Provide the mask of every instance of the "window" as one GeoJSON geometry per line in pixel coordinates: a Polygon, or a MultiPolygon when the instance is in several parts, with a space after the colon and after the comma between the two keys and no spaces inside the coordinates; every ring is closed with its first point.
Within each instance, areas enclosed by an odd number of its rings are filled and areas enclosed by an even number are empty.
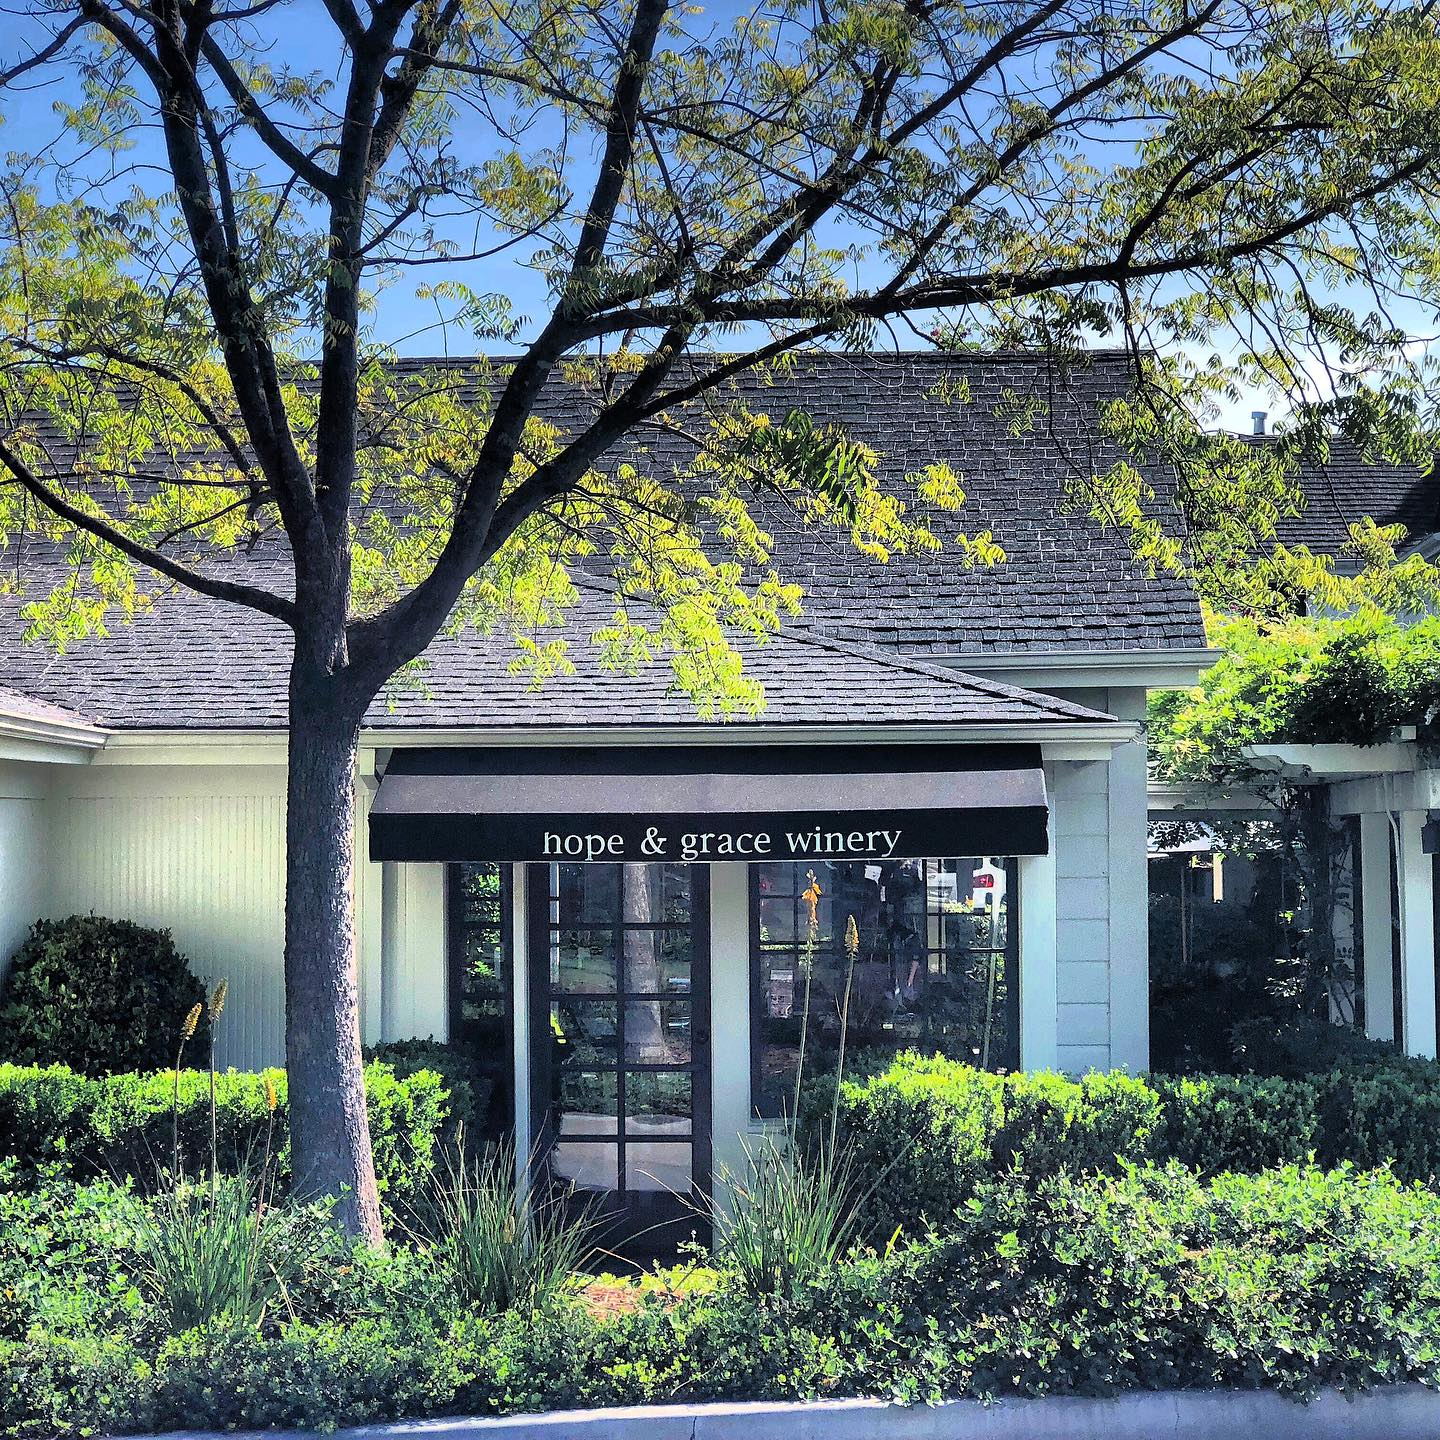
{"type": "Polygon", "coordinates": [[[805,1036],[805,1075],[811,1078],[835,1068],[843,1020],[849,1071],[906,1048],[937,1052],[996,1070],[1017,1065],[1019,1032],[1016,867],[1014,860],[966,857],[881,863],[769,863],[750,866],[752,997],[752,1102],[761,1115],[775,1116],[792,1110],[802,1030],[805,1036]],[[845,941],[850,919],[854,919],[854,971],[845,941]]]}
{"type": "Polygon", "coordinates": [[[509,1027],[511,981],[509,931],[509,867],[495,863],[457,864],[450,867],[449,986],[450,1040],[496,1040],[502,1027],[509,1027]]]}
{"type": "Polygon", "coordinates": [[[513,1030],[510,866],[493,863],[466,863],[447,866],[447,933],[449,1041],[462,1051],[474,1073],[480,1110],[469,1122],[480,1139],[499,1139],[513,1130],[513,1030]]]}

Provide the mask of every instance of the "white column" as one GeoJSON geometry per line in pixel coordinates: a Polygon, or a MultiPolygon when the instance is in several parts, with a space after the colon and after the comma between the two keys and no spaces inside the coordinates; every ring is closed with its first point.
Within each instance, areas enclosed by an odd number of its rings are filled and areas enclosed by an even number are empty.
{"type": "MultiPolygon", "coordinates": [[[[715,1175],[739,1173],[744,1165],[743,1141],[751,1122],[751,1039],[748,866],[742,862],[710,865],[711,909],[711,969],[712,1163],[715,1175]]],[[[724,1199],[717,1185],[716,1199],[724,1199]]]]}
{"type": "Polygon", "coordinates": [[[518,1183],[522,1191],[529,1188],[529,1159],[535,1142],[531,1127],[530,1084],[530,997],[527,913],[527,866],[515,863],[511,868],[511,911],[505,922],[511,926],[513,1042],[513,1075],[515,1150],[518,1183]]]}
{"type": "MultiPolygon", "coordinates": [[[[1146,745],[1143,735],[1114,749],[1108,768],[1108,808],[1110,1065],[1140,1072],[1149,1068],[1150,993],[1148,937],[1148,811],[1146,745]]],[[[1119,718],[1145,722],[1146,692],[1141,688],[1111,689],[1107,708],[1119,718]]]]}
{"type": "Polygon", "coordinates": [[[1377,812],[1360,814],[1361,931],[1363,951],[1365,1031],[1373,1039],[1394,1040],[1391,890],[1391,832],[1389,815],[1377,812]]]}
{"type": "Polygon", "coordinates": [[[359,781],[356,794],[355,847],[355,919],[363,1043],[372,1045],[384,1037],[383,879],[381,866],[369,859],[368,828],[369,812],[378,784],[375,774],[375,751],[362,748],[359,761],[359,781]]]}
{"type": "Polygon", "coordinates": [[[1433,1058],[1436,1054],[1436,1015],[1433,868],[1431,857],[1423,852],[1421,833],[1427,813],[1419,810],[1400,811],[1399,883],[1401,922],[1401,969],[1404,1045],[1407,1054],[1433,1058]]]}
{"type": "Polygon", "coordinates": [[[1053,1069],[1057,1063],[1057,887],[1053,834],[1049,854],[1019,857],[1019,882],[1020,1057],[1023,1070],[1053,1069]]]}

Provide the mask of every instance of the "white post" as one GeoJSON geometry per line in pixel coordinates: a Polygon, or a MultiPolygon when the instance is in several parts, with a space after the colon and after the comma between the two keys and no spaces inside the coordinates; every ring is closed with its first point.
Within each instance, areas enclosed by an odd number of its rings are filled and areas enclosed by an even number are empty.
{"type": "Polygon", "coordinates": [[[1057,937],[1057,894],[1054,840],[1048,854],[1019,857],[1020,1063],[1024,1070],[1054,1069],[1058,1060],[1057,937]]]}
{"type": "Polygon", "coordinates": [[[530,996],[527,913],[527,867],[523,864],[512,864],[511,869],[511,911],[505,919],[511,930],[512,977],[514,1130],[517,1183],[522,1194],[529,1189],[529,1163],[534,1143],[531,1127],[530,1098],[530,996]]]}
{"type": "MultiPolygon", "coordinates": [[[[1143,731],[1136,739],[1114,748],[1108,767],[1108,883],[1110,1066],[1142,1071],[1149,1068],[1150,979],[1149,974],[1149,915],[1147,755],[1143,731]]],[[[1105,708],[1118,717],[1144,723],[1146,715],[1146,690],[1138,688],[1111,689],[1105,708]]]]}
{"type": "Polygon", "coordinates": [[[1394,1041],[1391,888],[1391,832],[1389,815],[1377,812],[1360,814],[1361,933],[1362,937],[1365,1028],[1368,1037],[1394,1041]]]}
{"type": "MultiPolygon", "coordinates": [[[[734,862],[710,865],[711,920],[711,1119],[713,1180],[718,1180],[724,1173],[739,1174],[746,1163],[743,1142],[752,1118],[751,1073],[751,1036],[748,865],[734,862]]],[[[713,1197],[723,1205],[726,1199],[717,1183],[713,1197]]]]}
{"type": "Polygon", "coordinates": [[[369,859],[368,836],[369,810],[378,786],[375,750],[362,747],[359,753],[355,814],[355,920],[363,1042],[368,1045],[385,1038],[384,1023],[383,887],[382,866],[369,859]]]}
{"type": "Polygon", "coordinates": [[[1433,875],[1432,857],[1423,852],[1421,833],[1427,813],[1416,809],[1400,812],[1399,882],[1401,923],[1401,963],[1404,1047],[1408,1054],[1430,1058],[1436,1057],[1436,1009],[1433,875]]]}

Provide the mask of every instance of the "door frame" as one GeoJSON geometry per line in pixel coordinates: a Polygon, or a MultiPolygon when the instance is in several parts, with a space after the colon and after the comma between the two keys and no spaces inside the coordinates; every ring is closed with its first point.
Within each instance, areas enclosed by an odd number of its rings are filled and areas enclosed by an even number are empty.
{"type": "MultiPolygon", "coordinates": [[[[712,1076],[713,1066],[711,940],[712,914],[710,865],[691,862],[691,986],[689,996],[691,1007],[691,1197],[700,1203],[694,1228],[704,1231],[703,1213],[713,1193],[712,1076]]],[[[530,1177],[533,1184],[542,1175],[552,1141],[550,1108],[549,1059],[551,1051],[549,973],[550,935],[550,863],[528,863],[525,868],[525,976],[528,1022],[525,1064],[529,1094],[530,1177]]],[[[623,1101],[617,1101],[617,1144],[620,1166],[624,1166],[625,1120],[623,1101]]],[[[617,990],[617,1015],[623,1017],[623,995],[617,990]]],[[[623,927],[616,922],[617,945],[623,927]]],[[[623,1069],[623,1048],[617,1065],[623,1069]]]]}

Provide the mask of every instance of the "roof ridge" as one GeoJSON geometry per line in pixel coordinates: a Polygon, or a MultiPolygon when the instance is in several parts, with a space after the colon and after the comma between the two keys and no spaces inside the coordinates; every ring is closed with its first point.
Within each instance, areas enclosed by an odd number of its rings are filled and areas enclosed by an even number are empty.
{"type": "MultiPolygon", "coordinates": [[[[887,350],[805,348],[789,352],[792,358],[830,360],[963,362],[970,363],[997,362],[1033,362],[1075,367],[1090,359],[1123,360],[1130,358],[1130,352],[1124,346],[1101,346],[1085,348],[1065,357],[1039,348],[1000,348],[984,350],[947,350],[937,347],[887,350]]],[[[392,355],[389,364],[465,366],[481,363],[506,365],[518,363],[525,358],[525,352],[481,353],[470,355],[392,355]]],[[[716,350],[686,353],[687,360],[737,358],[740,352],[716,350]]],[[[600,358],[582,353],[564,359],[600,358]]],[[[761,368],[763,362],[757,361],[755,368],[761,368]]]]}
{"type": "MultiPolygon", "coordinates": [[[[1029,706],[1051,717],[1098,723],[1111,721],[1114,717],[1099,711],[1022,687],[976,675],[964,669],[938,665],[900,653],[828,635],[822,630],[808,629],[782,620],[774,633],[781,638],[878,664],[884,668],[912,673],[979,694],[1006,699],[1029,706]]],[[[618,585],[605,583],[601,577],[587,576],[571,579],[576,587],[654,607],[655,602],[644,597],[627,597],[618,585]]]]}

